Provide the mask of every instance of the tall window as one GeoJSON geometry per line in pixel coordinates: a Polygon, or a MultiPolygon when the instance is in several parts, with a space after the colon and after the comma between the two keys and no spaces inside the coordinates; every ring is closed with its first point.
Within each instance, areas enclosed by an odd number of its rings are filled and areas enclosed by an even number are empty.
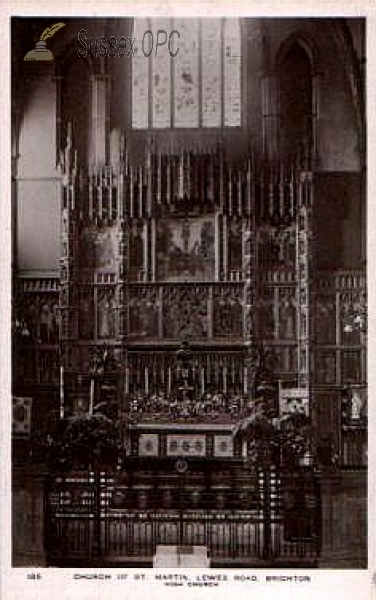
{"type": "Polygon", "coordinates": [[[134,19],[135,54],[133,60],[132,115],[132,126],[138,129],[149,128],[226,127],[241,126],[241,83],[240,78],[241,56],[240,27],[238,19],[134,19]],[[168,36],[175,29],[180,35],[174,34],[171,38],[170,50],[174,54],[178,49],[177,56],[171,56],[167,45],[156,48],[157,30],[165,30],[168,36]],[[154,45],[153,50],[151,34],[144,35],[147,30],[152,30],[154,45]],[[152,50],[150,56],[146,56],[152,50]]]}

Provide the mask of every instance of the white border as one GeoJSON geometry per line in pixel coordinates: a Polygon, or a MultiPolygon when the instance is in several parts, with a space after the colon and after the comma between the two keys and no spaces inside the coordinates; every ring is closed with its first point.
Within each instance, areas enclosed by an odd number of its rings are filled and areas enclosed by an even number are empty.
{"type": "MultiPolygon", "coordinates": [[[[0,83],[1,96],[0,167],[1,187],[0,210],[1,237],[0,266],[1,281],[0,304],[0,396],[0,415],[2,447],[2,464],[0,484],[1,499],[0,516],[1,595],[5,600],[18,598],[43,600],[53,596],[63,600],[101,598],[114,600],[118,598],[143,599],[149,597],[175,598],[214,597],[218,600],[234,596],[238,599],[278,598],[310,600],[314,598],[327,597],[331,600],[364,600],[369,598],[376,584],[375,565],[375,478],[372,466],[376,461],[375,445],[373,439],[375,416],[372,396],[375,389],[376,344],[369,343],[368,355],[370,428],[369,477],[369,568],[365,570],[248,570],[263,579],[266,574],[295,575],[310,575],[311,583],[247,583],[243,584],[225,583],[216,588],[169,588],[153,580],[154,570],[144,570],[146,581],[104,581],[74,580],[73,575],[78,569],[28,569],[11,567],[11,465],[10,454],[11,408],[10,349],[11,298],[10,292],[11,272],[11,229],[10,174],[11,160],[10,137],[10,16],[83,16],[87,17],[147,15],[216,16],[221,15],[281,17],[285,16],[316,17],[365,16],[367,20],[367,105],[368,149],[368,257],[369,341],[375,340],[375,322],[372,308],[375,304],[375,284],[371,267],[376,248],[375,217],[372,208],[375,189],[375,177],[372,169],[376,155],[375,149],[375,108],[376,72],[374,40],[376,40],[376,4],[373,0],[363,1],[286,0],[220,1],[214,2],[194,0],[167,0],[159,2],[148,2],[141,0],[131,2],[97,1],[87,0],[81,3],[63,0],[56,4],[51,0],[45,4],[32,0],[1,3],[0,10],[0,83]],[[26,574],[35,571],[43,575],[40,581],[27,580],[26,574]]],[[[101,569],[100,573],[128,573],[130,579],[133,573],[141,573],[136,569],[101,569]]],[[[235,571],[227,571],[230,578],[235,571]]],[[[78,572],[96,572],[82,569],[78,572]]]]}

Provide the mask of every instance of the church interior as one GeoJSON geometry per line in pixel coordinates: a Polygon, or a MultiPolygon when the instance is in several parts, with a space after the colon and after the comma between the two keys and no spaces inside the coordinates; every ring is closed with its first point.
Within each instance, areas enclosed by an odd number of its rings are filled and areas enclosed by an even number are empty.
{"type": "Polygon", "coordinates": [[[367,559],[367,385],[365,23],[362,18],[12,18],[12,294],[13,498],[14,564],[153,566],[171,546],[188,562],[204,553],[211,566],[298,566],[364,568],[367,559]],[[46,42],[54,60],[23,61],[43,29],[63,20],[65,26],[46,42]],[[106,469],[98,454],[112,437],[122,440],[113,469],[106,469]],[[52,447],[73,463],[65,474],[44,460],[52,447]]]}

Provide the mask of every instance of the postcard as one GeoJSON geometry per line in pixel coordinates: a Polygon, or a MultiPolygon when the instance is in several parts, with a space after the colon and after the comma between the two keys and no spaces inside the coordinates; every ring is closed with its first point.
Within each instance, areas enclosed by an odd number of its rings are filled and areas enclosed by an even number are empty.
{"type": "Polygon", "coordinates": [[[374,583],[373,448],[371,391],[373,387],[372,307],[373,210],[373,125],[375,12],[372,3],[270,2],[145,3],[88,2],[80,6],[12,2],[1,11],[3,115],[2,124],[3,201],[0,216],[4,234],[1,261],[4,286],[1,296],[3,470],[2,483],[2,583],[4,598],[117,598],[170,597],[315,598],[325,593],[333,599],[370,598],[374,583]]]}

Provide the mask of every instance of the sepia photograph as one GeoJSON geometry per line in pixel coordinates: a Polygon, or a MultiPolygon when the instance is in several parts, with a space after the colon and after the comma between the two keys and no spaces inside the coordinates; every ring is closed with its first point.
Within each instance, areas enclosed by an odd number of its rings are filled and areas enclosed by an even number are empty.
{"type": "Polygon", "coordinates": [[[140,577],[158,577],[172,585],[200,589],[232,582],[306,577],[314,570],[367,570],[368,563],[367,240],[366,18],[362,16],[146,16],[64,16],[13,14],[9,20],[11,44],[11,288],[11,567],[27,568],[31,579],[57,569],[79,579],[89,572],[111,580],[141,568],[140,577]],[[191,568],[204,570],[205,576],[191,575],[191,568]]]}

